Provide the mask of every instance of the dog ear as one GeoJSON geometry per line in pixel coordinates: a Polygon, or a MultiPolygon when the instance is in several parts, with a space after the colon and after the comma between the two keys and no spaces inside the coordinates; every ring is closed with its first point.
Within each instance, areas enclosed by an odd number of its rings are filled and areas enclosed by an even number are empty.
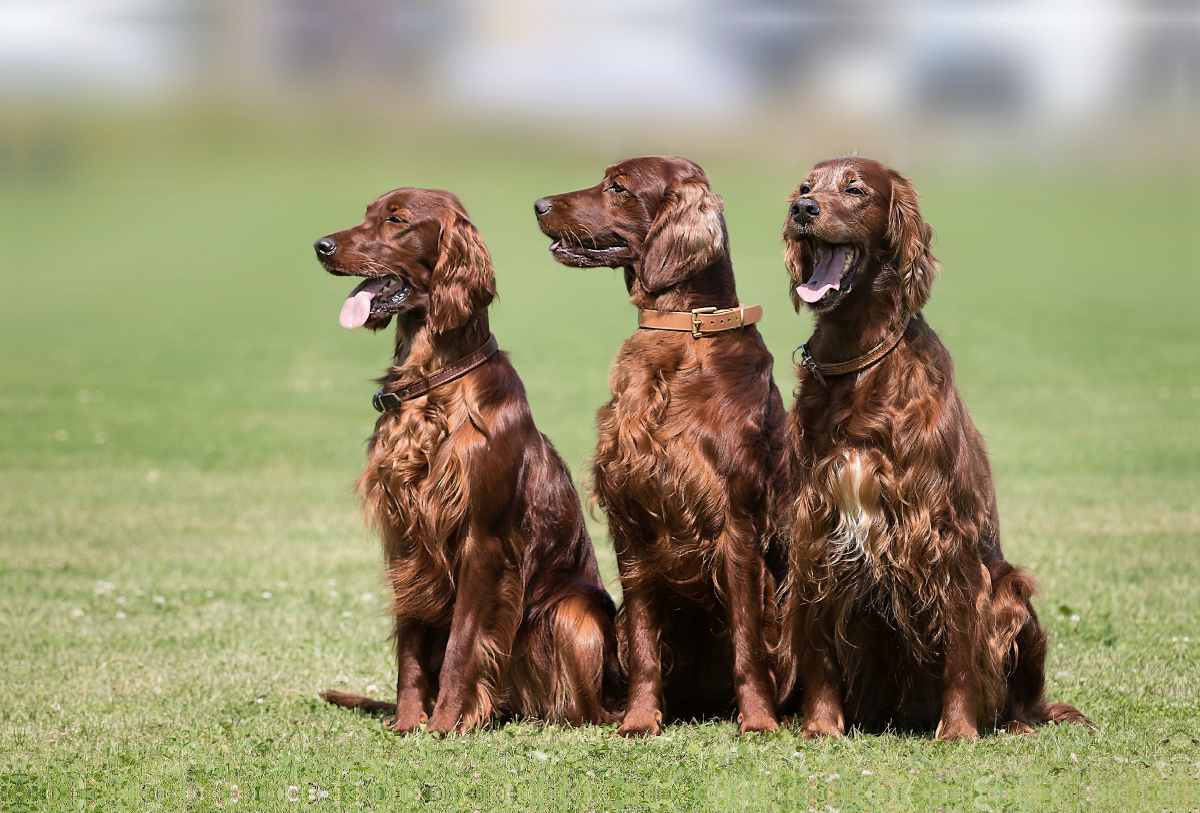
{"type": "Polygon", "coordinates": [[[892,192],[886,240],[892,251],[892,265],[900,277],[906,309],[910,313],[917,313],[929,299],[932,285],[940,267],[932,253],[933,229],[924,221],[920,212],[917,193],[909,180],[895,174],[892,178],[892,192]]]}
{"type": "Polygon", "coordinates": [[[721,197],[712,192],[707,180],[701,175],[672,182],[664,192],[664,199],[644,241],[638,276],[644,288],[652,292],[678,283],[726,255],[726,239],[722,211],[724,203],[721,197]]]}
{"type": "Polygon", "coordinates": [[[459,212],[449,211],[442,222],[439,240],[439,255],[431,276],[428,311],[429,326],[432,332],[441,333],[460,327],[465,324],[472,314],[488,306],[496,295],[495,278],[490,255],[479,233],[470,221],[459,212]]]}

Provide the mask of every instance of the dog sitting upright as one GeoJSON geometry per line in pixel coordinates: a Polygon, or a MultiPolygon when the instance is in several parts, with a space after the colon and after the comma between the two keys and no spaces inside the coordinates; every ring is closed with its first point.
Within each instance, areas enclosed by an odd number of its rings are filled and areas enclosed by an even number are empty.
{"type": "Polygon", "coordinates": [[[814,334],[800,349],[800,388],[788,428],[797,494],[792,515],[791,569],[781,632],[786,688],[798,679],[803,688],[803,733],[806,737],[841,736],[848,725],[873,727],[889,723],[935,730],[938,739],[976,739],[980,726],[1004,725],[1009,732],[1027,733],[1042,722],[1087,721],[1073,706],[1047,703],[1043,693],[1046,637],[1030,602],[1037,586],[1033,575],[1006,562],[1001,548],[995,488],[984,444],[957,390],[950,354],[921,314],[939,266],[932,253],[932,230],[922,219],[914,186],[889,167],[864,158],[843,158],[818,163],[794,191],[783,229],[784,255],[796,310],[805,305],[817,316],[814,334]]]}
{"type": "Polygon", "coordinates": [[[378,330],[397,320],[396,358],[374,400],[381,414],[368,445],[368,465],[358,482],[365,515],[381,532],[392,592],[398,669],[396,704],[328,691],[324,699],[341,706],[394,711],[393,730],[412,733],[424,721],[430,733],[464,732],[502,713],[572,724],[609,722],[619,701],[620,681],[616,652],[613,602],[603,587],[577,495],[565,465],[534,424],[521,381],[489,331],[487,308],[496,293],[490,255],[459,200],[448,192],[407,188],[393,191],[370,204],[361,225],[319,239],[314,246],[322,266],[332,274],[365,278],[344,302],[340,318],[342,327],[378,330]]]}
{"type": "Polygon", "coordinates": [[[738,302],[722,212],[723,205],[699,165],[680,157],[647,157],[614,163],[595,187],[537,200],[534,208],[555,260],[572,267],[622,267],[631,302],[639,309],[639,329],[622,345],[609,374],[612,400],[598,412],[599,444],[593,459],[594,495],[607,514],[624,590],[625,655],[629,673],[629,701],[619,733],[626,736],[658,735],[664,715],[677,718],[721,716],[737,707],[741,733],[777,729],[774,676],[770,653],[776,630],[775,588],[786,572],[785,555],[773,532],[776,501],[786,500],[785,409],[772,377],[773,360],[755,326],[762,309],[738,302]]]}

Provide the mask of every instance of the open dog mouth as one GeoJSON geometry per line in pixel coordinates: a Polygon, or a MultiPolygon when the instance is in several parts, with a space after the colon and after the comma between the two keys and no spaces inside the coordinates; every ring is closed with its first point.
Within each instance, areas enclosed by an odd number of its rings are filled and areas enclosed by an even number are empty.
{"type": "Polygon", "coordinates": [[[339,318],[339,323],[343,328],[352,329],[361,327],[373,316],[389,316],[400,311],[412,292],[412,287],[406,280],[397,276],[385,276],[381,277],[368,277],[352,291],[343,304],[339,318]]]}
{"type": "Polygon", "coordinates": [[[608,238],[583,240],[570,236],[554,239],[549,248],[556,261],[569,265],[580,267],[606,266],[612,264],[614,260],[626,258],[629,246],[614,235],[608,238]]]}
{"type": "Polygon", "coordinates": [[[857,246],[832,244],[814,240],[812,244],[815,257],[814,268],[808,280],[796,288],[798,296],[814,310],[819,311],[826,310],[832,307],[852,289],[853,280],[861,259],[861,251],[857,246]]]}

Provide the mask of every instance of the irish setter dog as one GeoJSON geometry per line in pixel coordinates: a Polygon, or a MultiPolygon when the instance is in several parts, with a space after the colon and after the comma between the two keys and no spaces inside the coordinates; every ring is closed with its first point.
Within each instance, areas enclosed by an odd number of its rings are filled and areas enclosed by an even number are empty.
{"type": "MultiPolygon", "coordinates": [[[[599,444],[593,460],[593,498],[606,510],[624,592],[622,654],[628,668],[629,698],[619,733],[625,736],[658,735],[664,718],[706,717],[730,712],[735,700],[742,732],[777,729],[771,649],[777,639],[775,588],[786,574],[786,550],[773,535],[775,504],[786,488],[785,409],[772,377],[772,358],[753,324],[709,334],[694,330],[640,329],[622,345],[609,374],[612,399],[598,414],[599,444]]],[[[702,168],[679,157],[649,157],[614,163],[595,187],[537,200],[535,211],[554,258],[569,267],[622,267],[631,302],[640,309],[674,312],[686,321],[692,309],[739,309],[720,198],[713,192],[702,168]]]]}
{"type": "Polygon", "coordinates": [[[939,267],[931,251],[932,230],[923,220],[912,183],[871,159],[845,158],[818,163],[794,192],[782,233],[795,308],[807,305],[816,316],[815,332],[803,349],[798,397],[790,418],[789,437],[795,490],[790,571],[781,628],[782,660],[791,667],[780,683],[784,693],[799,680],[803,694],[803,733],[806,737],[841,736],[847,725],[935,728],[938,739],[976,739],[980,728],[1001,725],[1012,733],[1029,733],[1037,723],[1087,720],[1073,706],[1047,703],[1043,695],[1046,636],[1029,601],[1038,587],[1032,575],[1006,562],[1001,550],[995,488],[984,445],[957,391],[951,357],[920,313],[939,267]]]}
{"type": "Polygon", "coordinates": [[[321,265],[332,274],[365,278],[342,306],[341,325],[379,330],[397,319],[395,362],[381,380],[382,392],[395,393],[368,443],[368,464],[358,483],[365,515],[381,532],[394,604],[398,678],[395,704],[330,691],[323,696],[333,704],[375,710],[394,710],[393,730],[412,733],[424,721],[430,733],[464,732],[503,712],[568,724],[611,722],[620,690],[613,603],[602,584],[579,501],[566,466],[533,422],[522,383],[505,355],[492,346],[487,309],[497,290],[489,253],[459,200],[448,192],[408,188],[391,192],[371,203],[361,224],[318,240],[315,246],[321,265]],[[479,349],[474,367],[414,398],[407,395],[479,349]]]}

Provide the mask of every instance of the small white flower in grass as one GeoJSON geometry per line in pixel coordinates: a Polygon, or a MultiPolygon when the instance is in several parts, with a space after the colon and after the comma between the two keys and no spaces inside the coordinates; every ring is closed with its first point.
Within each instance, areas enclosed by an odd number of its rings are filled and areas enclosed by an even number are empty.
{"type": "Polygon", "coordinates": [[[118,611],[115,615],[116,619],[123,620],[127,618],[127,614],[122,611],[118,611]]]}
{"type": "Polygon", "coordinates": [[[1074,614],[1070,616],[1070,621],[1073,623],[1078,623],[1081,619],[1081,618],[1078,614],[1074,614]]]}
{"type": "Polygon", "coordinates": [[[373,594],[368,592],[361,595],[360,600],[364,603],[368,603],[372,601],[374,597],[373,594]]]}
{"type": "Polygon", "coordinates": [[[265,699],[261,697],[257,697],[255,702],[258,704],[263,704],[265,699]]]}
{"type": "Polygon", "coordinates": [[[296,786],[289,786],[287,790],[286,797],[289,802],[299,802],[299,788],[296,786]]]}
{"type": "Polygon", "coordinates": [[[69,435],[66,429],[58,429],[55,434],[55,439],[60,442],[64,442],[68,439],[69,435]]]}
{"type": "Polygon", "coordinates": [[[108,437],[107,433],[103,432],[98,432],[94,434],[93,439],[95,444],[98,445],[104,444],[107,441],[108,437]]]}
{"type": "Polygon", "coordinates": [[[146,482],[151,484],[156,483],[159,479],[161,474],[158,469],[150,469],[146,475],[146,482]]]}
{"type": "Polygon", "coordinates": [[[137,596],[143,596],[145,595],[145,591],[140,589],[135,590],[137,596]]]}
{"type": "Polygon", "coordinates": [[[165,604],[166,600],[164,596],[155,596],[153,601],[158,604],[165,604]]]}
{"type": "Polygon", "coordinates": [[[328,593],[329,597],[334,598],[338,598],[340,594],[337,590],[329,590],[328,593]]]}
{"type": "Polygon", "coordinates": [[[81,618],[86,615],[85,611],[79,608],[76,608],[71,611],[70,616],[73,618],[81,618]]]}
{"type": "Polygon", "coordinates": [[[337,584],[337,580],[332,578],[328,580],[327,579],[326,586],[331,587],[331,588],[336,586],[337,584]]]}
{"type": "Polygon", "coordinates": [[[1071,752],[1069,755],[1070,760],[1077,765],[1079,764],[1079,760],[1075,753],[1071,752]]]}
{"type": "Polygon", "coordinates": [[[121,594],[116,600],[118,604],[124,605],[127,601],[125,596],[121,594]]]}
{"type": "Polygon", "coordinates": [[[371,694],[378,692],[378,688],[375,684],[371,684],[366,687],[366,693],[371,694]]]}
{"type": "Polygon", "coordinates": [[[864,769],[862,772],[863,777],[864,776],[869,776],[873,775],[873,772],[869,770],[864,769]]]}
{"type": "Polygon", "coordinates": [[[349,618],[353,616],[353,612],[347,610],[342,612],[342,614],[341,614],[343,618],[349,618]]]}
{"type": "Polygon", "coordinates": [[[1176,642],[1178,641],[1178,637],[1172,637],[1172,642],[1176,642]]]}
{"type": "Polygon", "coordinates": [[[343,675],[339,675],[335,677],[335,682],[345,684],[349,682],[348,676],[343,675]]]}
{"type": "Polygon", "coordinates": [[[273,594],[269,591],[263,591],[260,596],[264,599],[271,599],[273,594]]]}
{"type": "Polygon", "coordinates": [[[211,598],[215,596],[215,592],[212,590],[207,590],[205,593],[206,597],[207,597],[211,598]]]}

